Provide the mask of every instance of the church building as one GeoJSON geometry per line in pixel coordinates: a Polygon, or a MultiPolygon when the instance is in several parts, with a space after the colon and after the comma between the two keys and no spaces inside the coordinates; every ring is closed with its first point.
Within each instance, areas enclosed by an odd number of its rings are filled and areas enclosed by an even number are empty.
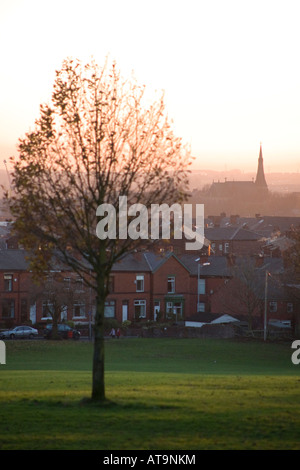
{"type": "Polygon", "coordinates": [[[250,200],[255,201],[262,200],[268,193],[268,188],[265,177],[264,170],[263,158],[262,153],[262,146],[260,143],[260,150],[259,154],[257,172],[255,180],[249,181],[230,181],[226,180],[223,182],[214,182],[211,187],[209,193],[210,197],[221,198],[240,198],[244,200],[250,200]]]}

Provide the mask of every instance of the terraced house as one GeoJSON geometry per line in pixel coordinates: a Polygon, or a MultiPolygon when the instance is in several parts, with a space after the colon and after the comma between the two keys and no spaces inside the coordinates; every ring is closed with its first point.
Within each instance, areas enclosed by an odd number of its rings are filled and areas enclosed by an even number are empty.
{"type": "MultiPolygon", "coordinates": [[[[205,232],[206,242],[201,251],[190,252],[184,251],[184,240],[171,240],[166,244],[159,244],[151,250],[145,250],[124,255],[122,259],[114,265],[111,273],[108,297],[106,301],[105,317],[116,319],[120,324],[127,320],[131,322],[153,320],[170,321],[176,323],[189,320],[194,321],[201,320],[201,315],[229,314],[245,320],[249,316],[241,291],[237,286],[248,270],[248,285],[253,301],[253,314],[256,323],[262,323],[263,312],[266,306],[268,318],[287,320],[293,320],[299,313],[299,305],[284,284],[285,267],[284,262],[284,253],[293,248],[293,242],[289,237],[290,230],[299,225],[299,219],[266,217],[244,218],[235,216],[228,218],[207,219],[205,232]],[[265,272],[269,273],[267,298],[265,298],[265,272]]],[[[46,280],[39,287],[33,282],[24,250],[19,248],[16,238],[9,237],[9,227],[0,225],[0,328],[26,323],[41,324],[51,320],[54,311],[58,309],[60,320],[71,320],[77,323],[86,323],[92,321],[95,309],[94,290],[85,286],[82,279],[75,273],[58,266],[49,272],[46,280]]]]}
{"type": "MultiPolygon", "coordinates": [[[[185,321],[201,321],[201,315],[211,315],[227,313],[241,319],[247,319],[247,312],[234,287],[237,279],[233,271],[234,265],[232,257],[200,255],[197,259],[193,253],[177,256],[171,252],[161,254],[147,251],[127,254],[113,267],[110,280],[110,292],[106,302],[105,317],[116,319],[120,324],[125,321],[140,322],[151,320],[170,321],[174,323],[185,321]]],[[[29,321],[33,324],[42,324],[51,321],[53,310],[58,307],[60,311],[60,320],[69,320],[83,324],[93,320],[94,306],[94,293],[90,288],[86,288],[80,278],[68,270],[51,272],[48,277],[49,283],[39,287],[32,282],[24,249],[6,249],[0,251],[0,323],[1,327],[23,324],[29,321]],[[53,277],[59,282],[53,283],[53,277]]],[[[287,295],[278,277],[284,268],[281,258],[251,258],[260,292],[255,292],[259,298],[253,313],[257,324],[262,322],[264,296],[262,294],[264,286],[264,274],[266,269],[275,276],[269,281],[268,304],[268,318],[292,319],[297,312],[292,300],[287,295]]],[[[242,262],[239,257],[238,264],[242,262]]]]}
{"type": "Polygon", "coordinates": [[[144,319],[156,320],[161,318],[167,320],[182,321],[186,316],[192,307],[197,302],[196,295],[191,285],[191,277],[189,269],[172,253],[168,253],[162,256],[149,252],[143,253],[136,253],[125,256],[121,261],[114,266],[112,275],[113,283],[112,281],[113,289],[111,292],[107,303],[108,307],[113,307],[110,312],[116,318],[120,321],[130,320],[138,321],[144,319]]]}

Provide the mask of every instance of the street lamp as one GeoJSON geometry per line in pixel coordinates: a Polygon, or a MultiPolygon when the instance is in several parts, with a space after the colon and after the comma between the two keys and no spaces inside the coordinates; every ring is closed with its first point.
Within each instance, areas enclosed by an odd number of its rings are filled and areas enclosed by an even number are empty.
{"type": "MultiPolygon", "coordinates": [[[[195,262],[198,262],[198,267],[197,272],[198,282],[197,297],[198,295],[197,304],[197,313],[200,312],[200,268],[201,264],[200,263],[201,259],[200,257],[196,259],[195,258],[195,262]]],[[[205,262],[204,264],[203,262],[203,266],[209,266],[210,264],[209,262],[205,262]]]]}
{"type": "Polygon", "coordinates": [[[199,287],[200,281],[200,257],[196,259],[195,262],[198,262],[197,275],[197,314],[200,310],[200,285],[199,287]]]}
{"type": "Polygon", "coordinates": [[[268,277],[270,274],[266,269],[265,276],[265,290],[264,309],[264,341],[266,341],[267,335],[267,306],[268,288],[268,277]]]}

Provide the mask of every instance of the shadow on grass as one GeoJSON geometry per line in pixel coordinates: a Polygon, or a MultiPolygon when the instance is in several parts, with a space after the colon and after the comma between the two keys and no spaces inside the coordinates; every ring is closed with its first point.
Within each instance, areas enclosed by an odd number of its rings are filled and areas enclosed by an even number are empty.
{"type": "MultiPolygon", "coordinates": [[[[20,404],[25,404],[29,406],[39,407],[60,408],[64,409],[67,408],[79,409],[85,408],[89,408],[108,410],[124,410],[128,409],[135,410],[151,411],[156,410],[174,410],[180,408],[179,406],[162,403],[149,403],[134,401],[120,401],[120,402],[107,399],[101,401],[95,400],[89,397],[84,397],[79,400],[65,400],[31,399],[25,398],[18,400],[20,404]]],[[[11,406],[13,402],[9,402],[11,406]]],[[[2,402],[3,406],[6,403],[2,402]]]]}
{"type": "Polygon", "coordinates": [[[161,409],[161,410],[165,409],[167,410],[172,409],[176,409],[177,407],[173,405],[159,404],[154,405],[153,403],[147,404],[143,402],[132,401],[125,401],[121,402],[113,401],[108,399],[101,401],[94,400],[91,398],[85,397],[78,402],[79,406],[89,406],[97,408],[112,409],[125,409],[146,410],[161,409]]]}
{"type": "Polygon", "coordinates": [[[108,400],[110,399],[101,400],[97,400],[93,399],[90,397],[85,397],[80,400],[80,401],[75,404],[78,404],[80,406],[88,406],[100,408],[111,408],[118,407],[119,405],[116,401],[108,400]]]}

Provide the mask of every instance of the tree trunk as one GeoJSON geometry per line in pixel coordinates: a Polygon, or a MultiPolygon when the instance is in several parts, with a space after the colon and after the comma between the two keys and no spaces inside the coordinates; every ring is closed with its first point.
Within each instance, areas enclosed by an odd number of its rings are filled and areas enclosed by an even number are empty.
{"type": "MultiPolygon", "coordinates": [[[[294,334],[296,338],[300,338],[300,315],[297,310],[294,315],[294,334]]],[[[299,308],[297,304],[295,306],[299,308]]]]}
{"type": "Polygon", "coordinates": [[[52,339],[55,340],[56,340],[60,339],[58,332],[58,316],[56,310],[55,313],[52,318],[52,339]]]}
{"type": "MultiPolygon", "coordinates": [[[[104,318],[105,296],[103,292],[102,295],[98,295],[96,299],[96,313],[95,320],[94,343],[93,370],[92,396],[92,400],[101,402],[105,401],[105,391],[104,368],[104,362],[105,357],[104,344],[104,318]]],[[[99,290],[104,291],[100,288],[99,290]]]]}

